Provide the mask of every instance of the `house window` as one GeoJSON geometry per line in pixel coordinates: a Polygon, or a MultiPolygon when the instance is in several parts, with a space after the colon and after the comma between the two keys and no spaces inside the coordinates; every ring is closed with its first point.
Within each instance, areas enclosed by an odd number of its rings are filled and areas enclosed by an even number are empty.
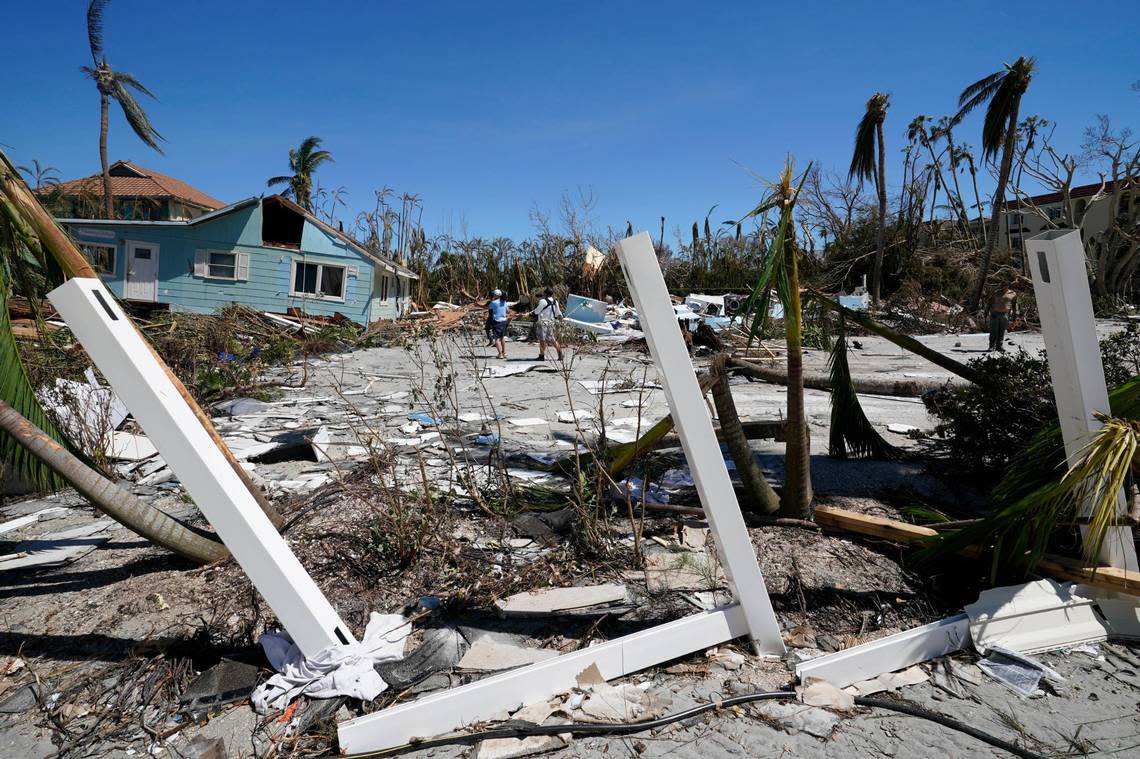
{"type": "Polygon", "coordinates": [[[207,272],[207,276],[211,278],[222,279],[236,279],[237,271],[237,256],[234,252],[209,251],[208,255],[207,272]]]}
{"type": "Polygon", "coordinates": [[[1054,206],[1047,209],[1048,218],[1051,220],[1055,220],[1061,218],[1062,214],[1062,209],[1058,207],[1054,206]]]}
{"type": "Polygon", "coordinates": [[[115,273],[115,246],[109,245],[82,243],[79,247],[84,256],[90,261],[93,267],[99,274],[112,275],[115,273]]]}
{"type": "Polygon", "coordinates": [[[1022,221],[1022,213],[1009,213],[1007,220],[1007,224],[1010,226],[1017,226],[1021,225],[1022,221]]]}
{"type": "Polygon", "coordinates": [[[327,264],[308,263],[299,261],[294,264],[293,288],[290,295],[309,295],[321,298],[344,300],[345,294],[346,267],[327,264]]]}

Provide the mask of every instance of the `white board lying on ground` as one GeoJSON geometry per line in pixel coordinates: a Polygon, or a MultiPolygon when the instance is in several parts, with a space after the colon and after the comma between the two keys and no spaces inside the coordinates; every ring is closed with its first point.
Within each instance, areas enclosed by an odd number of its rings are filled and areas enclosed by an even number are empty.
{"type": "Polygon", "coordinates": [[[49,299],[189,493],[191,497],[305,655],[312,656],[328,645],[356,642],[345,625],[256,502],[255,498],[206,431],[134,326],[99,279],[75,278],[49,293],[49,299]]]}
{"type": "Polygon", "coordinates": [[[747,634],[748,630],[741,606],[734,604],[724,608],[691,616],[522,668],[480,680],[341,723],[338,727],[339,747],[342,752],[359,753],[403,746],[417,738],[426,738],[486,720],[496,713],[515,710],[519,706],[544,700],[575,687],[580,673],[595,664],[604,679],[611,680],[747,634]]]}
{"type": "MultiPolygon", "coordinates": [[[[1082,451],[1102,425],[1094,416],[1094,412],[1109,413],[1109,403],[1086,267],[1085,251],[1079,230],[1051,230],[1025,240],[1055,399],[1069,466],[1076,463],[1082,451]]],[[[1100,553],[1100,560],[1109,566],[1134,571],[1139,569],[1131,527],[1118,526],[1108,528],[1100,553]]],[[[1118,496],[1118,516],[1125,513],[1125,499],[1122,491],[1118,496]]],[[[1087,526],[1082,525],[1082,534],[1087,534],[1087,526]]]]}
{"type": "Polygon", "coordinates": [[[762,654],[781,655],[785,652],[781,634],[689,356],[676,322],[669,295],[648,233],[619,242],[619,255],[656,366],[727,577],[737,603],[563,655],[553,659],[341,723],[338,728],[340,750],[352,753],[383,750],[406,744],[413,738],[437,735],[492,718],[495,714],[563,693],[575,686],[577,675],[594,663],[605,679],[612,679],[747,635],[762,654]]]}
{"type": "Polygon", "coordinates": [[[797,664],[795,672],[801,683],[810,677],[821,678],[840,688],[875,677],[884,673],[897,671],[922,662],[960,650],[970,641],[969,618],[965,613],[797,664]]]}

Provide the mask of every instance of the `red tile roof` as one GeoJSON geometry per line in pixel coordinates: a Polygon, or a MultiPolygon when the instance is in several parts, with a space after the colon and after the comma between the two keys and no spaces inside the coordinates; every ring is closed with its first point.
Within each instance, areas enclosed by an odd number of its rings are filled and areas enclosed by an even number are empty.
{"type": "MultiPolygon", "coordinates": [[[[1095,195],[1103,187],[1101,182],[1070,187],[1070,198],[1074,200],[1095,195]]],[[[1033,196],[1028,199],[1030,203],[1036,206],[1062,202],[1064,196],[1060,191],[1033,196]]],[[[1021,199],[1016,198],[1004,201],[1004,209],[1015,209],[1024,205],[1021,199]]],[[[1116,180],[1106,180],[1103,185],[1104,192],[1111,193],[1116,190],[1116,180]]],[[[1139,180],[1132,180],[1133,184],[1139,180]]]]}
{"type": "MultiPolygon", "coordinates": [[[[117,161],[110,168],[111,192],[113,197],[140,197],[156,199],[173,199],[186,202],[211,210],[215,210],[224,206],[224,202],[208,195],[182,181],[126,161],[117,161]]],[[[64,182],[39,190],[44,193],[59,190],[68,196],[86,193],[102,196],[102,173],[64,182]]]]}

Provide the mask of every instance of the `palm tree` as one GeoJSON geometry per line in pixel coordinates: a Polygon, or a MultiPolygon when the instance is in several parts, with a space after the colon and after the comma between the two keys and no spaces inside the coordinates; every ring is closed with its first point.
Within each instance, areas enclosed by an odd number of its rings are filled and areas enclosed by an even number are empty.
{"type": "Polygon", "coordinates": [[[878,223],[872,281],[872,300],[875,305],[879,304],[881,290],[882,266],[885,248],[887,206],[883,126],[889,106],[889,94],[877,92],[867,101],[865,113],[857,128],[853,154],[848,177],[858,177],[861,186],[863,181],[871,179],[875,181],[879,204],[878,223]],[[877,173],[875,169],[877,158],[877,173]]]}
{"type": "Polygon", "coordinates": [[[130,73],[114,71],[107,62],[103,48],[103,13],[110,0],[91,0],[87,13],[87,26],[90,49],[94,67],[81,66],[81,71],[95,82],[100,95],[100,140],[99,144],[103,183],[104,215],[109,219],[114,218],[114,213],[107,150],[108,115],[110,99],[114,99],[121,107],[125,117],[136,135],[147,145],[161,154],[158,142],[164,139],[151,124],[148,117],[132,93],[131,89],[151,97],[156,97],[130,73]]]}
{"type": "Polygon", "coordinates": [[[38,160],[33,159],[31,167],[27,166],[18,166],[17,169],[25,174],[33,184],[33,189],[38,190],[51,186],[59,184],[58,169],[53,166],[48,166],[42,165],[38,160]]]}
{"type": "Polygon", "coordinates": [[[982,143],[985,160],[992,161],[1001,153],[998,182],[993,201],[989,229],[971,305],[975,311],[980,307],[994,247],[998,237],[999,225],[1017,139],[1020,102],[1030,83],[1036,68],[1035,58],[1021,56],[1012,64],[1005,64],[1004,68],[975,82],[963,90],[959,99],[959,109],[955,122],[988,100],[982,134],[982,143]]]}
{"type": "Polygon", "coordinates": [[[285,194],[291,195],[296,202],[307,210],[312,211],[312,175],[322,163],[334,161],[329,151],[318,149],[322,141],[320,137],[310,136],[303,141],[299,148],[289,148],[289,168],[293,174],[272,177],[267,182],[268,187],[284,184],[289,185],[285,194]]]}
{"type": "Polygon", "coordinates": [[[756,337],[768,320],[773,288],[783,307],[785,335],[787,351],[787,411],[785,457],[785,477],[780,502],[781,516],[804,519],[811,519],[813,496],[810,474],[810,433],[805,420],[802,345],[802,314],[798,262],[799,252],[795,243],[794,209],[805,180],[810,173],[810,164],[797,185],[793,186],[794,164],[790,155],[778,180],[771,184],[770,191],[755,208],[736,223],[755,217],[765,217],[769,211],[776,210],[779,217],[764,267],[745,307],[745,312],[754,314],[750,330],[750,340],[756,337]]]}

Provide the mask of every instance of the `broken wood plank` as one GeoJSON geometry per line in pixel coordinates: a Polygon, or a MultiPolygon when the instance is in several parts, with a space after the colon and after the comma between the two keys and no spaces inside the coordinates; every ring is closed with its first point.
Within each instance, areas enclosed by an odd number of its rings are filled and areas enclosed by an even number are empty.
{"type": "Polygon", "coordinates": [[[938,535],[937,531],[928,527],[826,506],[816,506],[815,511],[815,521],[822,527],[841,530],[903,543],[908,543],[938,535]]]}

